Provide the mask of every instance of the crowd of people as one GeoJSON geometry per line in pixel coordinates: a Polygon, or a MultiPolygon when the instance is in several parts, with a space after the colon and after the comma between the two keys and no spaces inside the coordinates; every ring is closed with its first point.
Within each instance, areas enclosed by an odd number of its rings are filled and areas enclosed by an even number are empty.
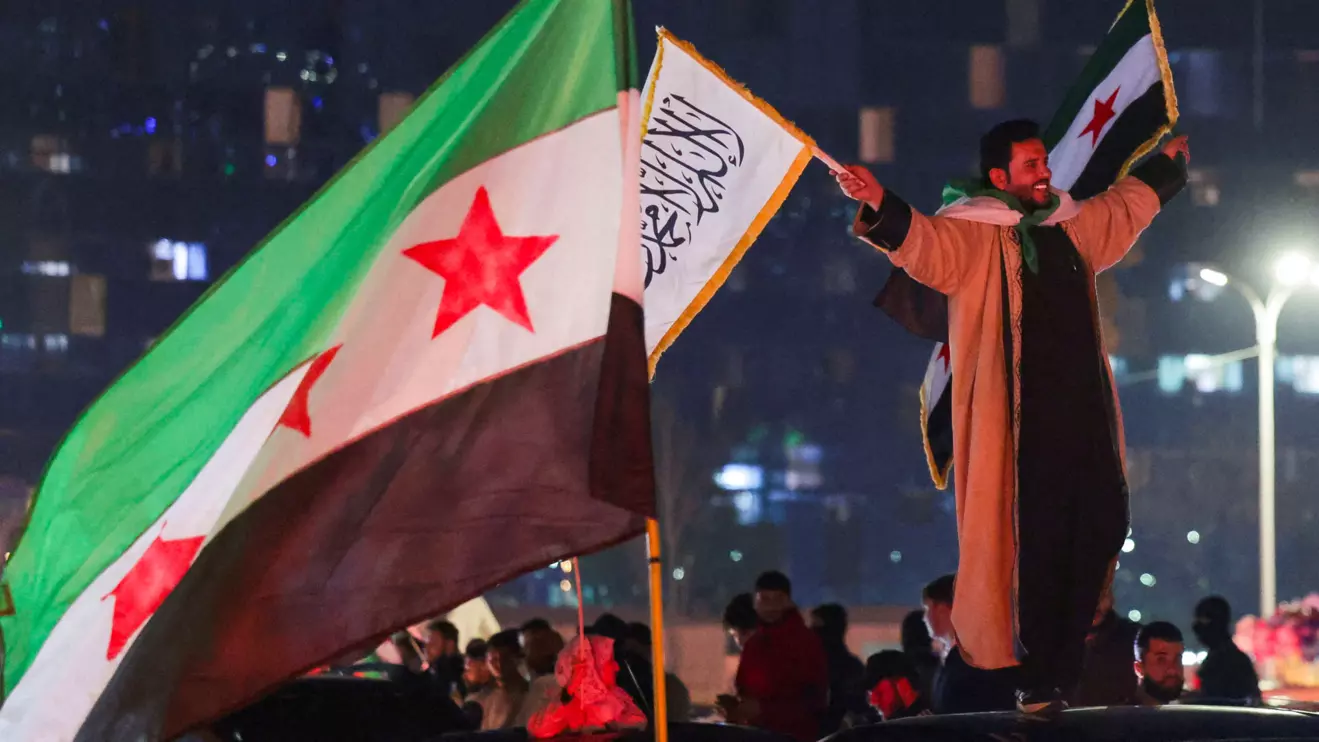
{"type": "MultiPolygon", "coordinates": [[[[921,593],[922,609],[908,613],[901,625],[901,649],[880,651],[863,662],[846,647],[847,613],[841,605],[827,604],[811,610],[809,628],[792,602],[790,581],[779,572],[767,572],[756,581],[755,592],[737,596],[727,607],[723,623],[742,651],[735,682],[736,693],[719,698],[726,720],[782,732],[803,741],[817,739],[846,727],[919,715],[1017,710],[1018,667],[985,671],[963,660],[951,616],[957,577],[947,574],[929,583],[921,593]]],[[[1111,593],[1105,593],[1097,606],[1086,638],[1079,684],[1066,690],[1068,706],[1162,705],[1187,700],[1254,705],[1262,700],[1252,660],[1231,642],[1231,608],[1225,599],[1215,596],[1200,601],[1194,611],[1192,630],[1207,652],[1188,691],[1183,659],[1186,649],[1183,633],[1171,622],[1157,621],[1142,625],[1117,615],[1111,593]]]]}
{"type": "MultiPolygon", "coordinates": [[[[458,628],[447,620],[439,619],[426,623],[415,632],[401,631],[361,661],[323,668],[320,672],[382,678],[452,700],[462,712],[468,728],[481,731],[528,727],[536,716],[562,701],[565,690],[555,672],[566,645],[563,637],[546,619],[534,618],[516,629],[501,630],[487,640],[471,639],[461,649],[458,628]]],[[[586,628],[587,636],[607,638],[617,668],[616,683],[649,719],[653,715],[652,639],[648,625],[628,622],[607,612],[586,628]]],[[[691,694],[674,674],[666,674],[666,705],[670,718],[685,719],[691,716],[691,694]]]]}
{"type": "MultiPolygon", "coordinates": [[[[819,605],[804,615],[793,600],[791,581],[781,571],[760,574],[753,591],[737,595],[724,610],[723,626],[740,651],[732,691],[718,697],[714,715],[730,723],[762,728],[809,742],[849,727],[920,715],[1017,710],[1018,668],[988,670],[975,667],[963,657],[951,616],[957,576],[945,574],[926,585],[920,596],[922,607],[907,614],[900,627],[901,647],[873,653],[864,662],[847,647],[848,613],[840,604],[819,605]]],[[[382,676],[452,700],[471,729],[488,730],[528,727],[536,716],[565,698],[563,654],[573,646],[545,619],[532,619],[521,626],[461,645],[457,627],[441,619],[397,634],[363,661],[323,671],[382,676]]],[[[1068,706],[1163,705],[1189,699],[1219,703],[1259,704],[1261,697],[1253,662],[1233,644],[1231,608],[1223,597],[1207,597],[1195,607],[1191,630],[1207,652],[1188,691],[1184,666],[1185,640],[1180,628],[1164,620],[1141,625],[1118,615],[1110,592],[1102,595],[1086,637],[1079,683],[1065,692],[1068,706]]],[[[587,635],[613,653],[613,681],[648,719],[653,719],[652,635],[648,626],[605,613],[585,628],[587,635]]],[[[670,720],[693,719],[691,696],[676,675],[666,674],[667,709],[670,720]]]]}

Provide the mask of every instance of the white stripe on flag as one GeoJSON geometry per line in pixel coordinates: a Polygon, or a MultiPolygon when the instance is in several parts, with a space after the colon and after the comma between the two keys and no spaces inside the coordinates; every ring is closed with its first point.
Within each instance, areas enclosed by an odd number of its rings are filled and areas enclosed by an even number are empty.
{"type": "Polygon", "coordinates": [[[183,494],[124,554],[96,578],[60,618],[11,695],[0,709],[0,739],[30,742],[59,742],[73,737],[140,632],[140,628],[114,659],[107,659],[115,599],[109,595],[157,537],[172,540],[212,534],[224,506],[268,438],[306,372],[305,364],[260,397],[249,409],[183,494]]]}
{"type": "Polygon", "coordinates": [[[1096,86],[1067,131],[1049,154],[1053,186],[1064,191],[1069,190],[1081,175],[1094,152],[1129,105],[1161,80],[1161,72],[1152,36],[1147,34],[1132,46],[1104,80],[1096,86]],[[1105,102],[1116,89],[1117,95],[1113,105],[1114,117],[1104,126],[1097,143],[1091,133],[1081,134],[1094,118],[1096,98],[1105,102]]]}
{"type": "Polygon", "coordinates": [[[946,390],[951,378],[951,374],[948,362],[939,357],[944,354],[946,346],[944,343],[936,343],[931,357],[923,383],[926,399],[930,401],[926,412],[928,416],[946,390]]]}

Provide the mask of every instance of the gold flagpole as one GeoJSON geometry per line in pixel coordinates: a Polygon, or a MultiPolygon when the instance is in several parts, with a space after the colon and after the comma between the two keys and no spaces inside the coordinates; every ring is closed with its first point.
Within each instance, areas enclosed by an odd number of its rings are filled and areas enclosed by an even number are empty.
{"type": "Polygon", "coordinates": [[[652,674],[653,688],[652,693],[655,742],[668,742],[668,731],[663,608],[662,585],[662,565],[659,524],[656,518],[647,518],[647,539],[652,635],[652,674]]]}

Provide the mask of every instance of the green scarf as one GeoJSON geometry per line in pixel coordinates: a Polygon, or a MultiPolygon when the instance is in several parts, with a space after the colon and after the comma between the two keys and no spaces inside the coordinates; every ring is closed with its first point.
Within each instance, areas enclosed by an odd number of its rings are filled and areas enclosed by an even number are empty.
{"type": "Polygon", "coordinates": [[[1019,238],[1023,261],[1033,274],[1038,274],[1038,256],[1035,243],[1030,235],[1029,228],[1042,224],[1060,207],[1060,198],[1056,193],[1050,192],[1050,201],[1045,205],[1028,212],[1019,199],[1004,191],[990,187],[985,187],[980,179],[952,180],[943,189],[943,204],[946,206],[965,197],[987,196],[996,199],[1021,214],[1021,219],[1014,228],[1019,238]]]}

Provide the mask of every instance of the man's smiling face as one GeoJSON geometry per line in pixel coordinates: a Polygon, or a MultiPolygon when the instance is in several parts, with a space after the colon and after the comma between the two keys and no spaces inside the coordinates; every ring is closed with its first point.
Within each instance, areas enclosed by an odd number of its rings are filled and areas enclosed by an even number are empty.
{"type": "Polygon", "coordinates": [[[1024,204],[1030,206],[1043,206],[1050,201],[1050,183],[1052,174],[1048,164],[1048,153],[1042,141],[1038,139],[1033,139],[1012,144],[1012,155],[1007,172],[1000,169],[992,170],[991,177],[996,187],[1016,197],[1024,204]]]}

